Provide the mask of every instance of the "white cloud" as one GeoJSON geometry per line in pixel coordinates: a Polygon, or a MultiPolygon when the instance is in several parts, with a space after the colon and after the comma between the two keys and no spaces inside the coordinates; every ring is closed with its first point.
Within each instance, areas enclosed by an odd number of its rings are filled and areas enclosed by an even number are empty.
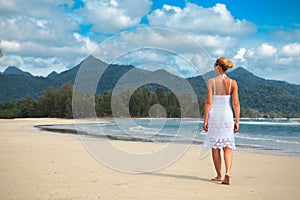
{"type": "Polygon", "coordinates": [[[193,52],[194,53],[198,51],[201,46],[196,42],[191,39],[186,35],[169,29],[153,28],[141,28],[126,32],[123,32],[116,36],[104,41],[100,44],[101,48],[105,50],[110,53],[102,55],[104,60],[110,62],[121,55],[125,52],[131,51],[136,49],[151,48],[155,48],[173,52],[175,54],[181,54],[189,52],[193,52]]]}
{"type": "Polygon", "coordinates": [[[0,70],[4,71],[6,67],[12,65],[28,71],[34,75],[44,76],[48,74],[53,71],[60,72],[67,69],[66,67],[73,67],[77,64],[87,55],[92,51],[92,47],[96,45],[87,38],[83,37],[81,38],[77,35],[78,44],[75,49],[74,46],[65,46],[59,47],[53,46],[49,46],[42,43],[31,42],[27,42],[5,41],[1,41],[1,48],[3,49],[4,55],[0,60],[0,70]]]}
{"type": "Polygon", "coordinates": [[[1,45],[4,50],[5,48],[5,51],[13,52],[17,52],[20,48],[20,43],[19,43],[16,41],[7,41],[3,40],[2,42],[1,40],[1,45]]]}
{"type": "Polygon", "coordinates": [[[294,43],[282,45],[277,45],[277,48],[270,44],[266,43],[262,43],[257,46],[248,49],[244,47],[239,48],[235,54],[233,54],[233,58],[236,66],[242,66],[246,68],[258,76],[268,79],[283,80],[287,81],[291,83],[295,83],[299,84],[299,78],[294,74],[299,74],[300,64],[300,51],[298,50],[300,46],[298,43],[294,43]]]}
{"type": "Polygon", "coordinates": [[[223,56],[226,52],[226,50],[231,48],[235,46],[237,43],[237,39],[230,36],[209,35],[193,34],[186,34],[193,40],[210,52],[213,56],[223,56]]]}
{"type": "Polygon", "coordinates": [[[234,59],[240,62],[244,63],[246,61],[245,56],[247,50],[244,48],[240,48],[237,53],[234,57],[234,59]]]}
{"type": "Polygon", "coordinates": [[[280,54],[284,55],[285,56],[290,56],[294,57],[296,56],[300,57],[300,44],[298,43],[291,43],[293,44],[288,44],[284,46],[280,49],[280,54]]]}
{"type": "Polygon", "coordinates": [[[85,52],[86,54],[90,54],[93,50],[97,48],[98,44],[90,39],[89,37],[85,37],[77,33],[74,33],[73,35],[76,40],[81,43],[81,49],[82,51],[80,52],[85,52]]]}
{"type": "Polygon", "coordinates": [[[44,43],[51,45],[56,45],[56,46],[72,44],[72,40],[68,34],[78,29],[77,22],[66,16],[61,14],[60,13],[60,17],[52,15],[46,16],[43,15],[39,17],[34,18],[28,15],[21,14],[18,16],[10,17],[0,16],[0,37],[7,40],[30,41],[34,41],[44,43]]]}
{"type": "MultiPolygon", "coordinates": [[[[205,8],[192,3],[187,3],[184,8],[168,5],[164,5],[162,9],[155,10],[147,16],[150,26],[164,27],[180,31],[187,35],[193,40],[203,47],[214,57],[224,56],[233,48],[237,45],[242,38],[244,39],[247,34],[256,31],[256,25],[245,20],[235,19],[224,4],[217,4],[214,6],[209,8],[205,8]]],[[[181,43],[177,40],[173,40],[169,42],[181,43]]]]}
{"type": "MultiPolygon", "coordinates": [[[[49,0],[43,1],[26,0],[28,1],[16,0],[7,1],[1,0],[2,2],[0,10],[2,11],[0,18],[0,37],[3,42],[3,50],[6,56],[8,56],[12,54],[21,56],[25,54],[32,57],[40,57],[43,52],[45,53],[42,57],[52,57],[51,50],[55,49],[59,50],[64,49],[68,46],[69,47],[77,48],[78,45],[72,34],[74,31],[79,29],[79,25],[76,20],[75,20],[64,12],[63,4],[71,4],[71,0],[62,1],[64,0],[53,1],[49,0]],[[50,53],[45,49],[50,48],[50,53]],[[31,51],[33,54],[29,55],[31,51]],[[35,54],[36,51],[39,54],[35,54]]],[[[66,54],[70,54],[72,52],[63,52],[66,54]]]]}
{"type": "MultiPolygon", "coordinates": [[[[178,72],[182,76],[190,76],[202,74],[200,71],[206,70],[208,66],[212,66],[210,62],[210,57],[203,47],[193,40],[190,37],[179,32],[168,29],[156,28],[147,27],[149,28],[142,28],[133,30],[128,32],[124,32],[116,36],[102,42],[99,46],[100,51],[95,56],[103,60],[108,63],[115,62],[119,63],[132,64],[136,66],[141,65],[152,67],[156,65],[159,67],[166,66],[170,66],[169,72],[175,72],[171,70],[172,67],[177,70],[177,76],[178,72]],[[191,72],[195,72],[198,70],[188,68],[187,66],[191,67],[193,64],[199,71],[193,74],[191,72]],[[201,63],[197,62],[201,59],[201,63]],[[101,51],[102,48],[105,51],[101,51]]],[[[157,67],[152,68],[157,70],[157,67]]]]}
{"type": "Polygon", "coordinates": [[[73,67],[89,53],[95,45],[93,41],[87,37],[82,36],[74,32],[80,29],[78,21],[67,9],[71,8],[74,0],[59,0],[55,1],[49,0],[38,1],[34,0],[0,0],[0,37],[1,41],[0,46],[3,50],[4,55],[0,60],[0,68],[2,72],[7,66],[12,65],[16,66],[24,70],[27,70],[35,75],[45,75],[54,70],[58,72],[66,69],[66,67],[73,67]]]}
{"type": "Polygon", "coordinates": [[[2,41],[3,45],[3,51],[5,55],[5,57],[13,55],[28,57],[45,58],[54,57],[58,57],[67,59],[71,59],[77,56],[78,56],[89,53],[89,51],[85,48],[87,47],[77,45],[75,49],[73,46],[49,46],[42,43],[38,43],[33,41],[24,42],[8,41],[4,40],[2,41]]]}
{"type": "Polygon", "coordinates": [[[274,56],[277,51],[277,48],[267,43],[265,43],[261,44],[261,45],[257,47],[256,51],[256,55],[260,57],[270,57],[274,56]]]}
{"type": "Polygon", "coordinates": [[[100,1],[94,0],[85,0],[85,7],[82,8],[77,12],[85,18],[84,21],[89,24],[93,24],[92,30],[98,32],[106,34],[113,34],[125,29],[137,26],[140,22],[143,17],[149,12],[152,5],[152,2],[149,0],[104,0],[100,1]]]}
{"type": "Polygon", "coordinates": [[[209,8],[204,8],[195,4],[187,3],[185,8],[182,9],[178,7],[168,5],[164,5],[162,9],[155,10],[150,14],[147,17],[151,26],[164,27],[175,29],[180,31],[207,34],[235,35],[246,34],[255,31],[256,28],[254,24],[245,20],[234,19],[234,18],[224,4],[217,4],[213,7],[209,8]]]}

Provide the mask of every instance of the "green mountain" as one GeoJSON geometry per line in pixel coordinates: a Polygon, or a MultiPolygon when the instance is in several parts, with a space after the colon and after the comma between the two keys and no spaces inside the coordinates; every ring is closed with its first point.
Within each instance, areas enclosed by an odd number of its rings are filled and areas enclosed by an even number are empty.
{"type": "Polygon", "coordinates": [[[14,66],[10,66],[2,73],[5,74],[11,74],[18,75],[22,75],[30,77],[34,76],[28,72],[25,72],[14,66]]]}
{"type": "Polygon", "coordinates": [[[59,74],[55,71],[52,71],[47,77],[47,78],[51,78],[52,76],[52,78],[57,76],[59,74]]]}
{"type": "Polygon", "coordinates": [[[34,98],[36,98],[44,94],[44,92],[48,85],[48,83],[46,79],[42,77],[37,77],[14,74],[0,74],[0,103],[9,102],[9,101],[25,99],[29,97],[34,98]]]}
{"type": "MultiPolygon", "coordinates": [[[[96,57],[89,56],[76,66],[71,69],[58,74],[54,73],[49,74],[48,77],[37,77],[22,71],[15,67],[9,67],[4,73],[0,73],[0,104],[12,101],[25,99],[29,97],[36,99],[44,94],[46,88],[51,87],[55,89],[61,88],[62,85],[69,82],[72,83],[80,81],[81,85],[91,93],[94,92],[100,97],[103,92],[113,90],[118,82],[121,83],[125,81],[128,87],[138,84],[145,85],[142,83],[152,80],[160,80],[162,85],[168,85],[171,83],[172,87],[179,91],[183,91],[186,89],[179,83],[182,83],[182,78],[175,76],[164,70],[160,70],[152,72],[136,68],[131,65],[108,65],[102,61],[95,58],[96,57]],[[92,80],[97,81],[96,89],[92,80]],[[80,77],[76,76],[78,74],[84,74],[80,77]],[[101,79],[99,80],[101,74],[101,79]]],[[[286,82],[282,81],[267,80],[256,76],[242,67],[238,68],[228,73],[228,76],[236,80],[239,85],[239,92],[242,109],[242,113],[247,116],[288,117],[300,117],[300,85],[290,84],[286,82]]],[[[213,76],[212,71],[202,76],[192,77],[186,79],[191,85],[198,97],[204,100],[206,93],[206,87],[205,80],[213,76]]],[[[145,87],[153,91],[159,86],[156,84],[147,84],[145,87]]],[[[78,90],[83,88],[74,88],[78,90]]]]}

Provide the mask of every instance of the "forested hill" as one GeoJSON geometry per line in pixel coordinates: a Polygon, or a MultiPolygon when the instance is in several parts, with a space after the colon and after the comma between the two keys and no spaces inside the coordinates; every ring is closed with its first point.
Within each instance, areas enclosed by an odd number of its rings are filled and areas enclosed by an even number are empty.
{"type": "MultiPolygon", "coordinates": [[[[152,72],[136,68],[130,65],[109,65],[105,71],[107,64],[91,56],[89,56],[79,64],[73,68],[59,74],[54,72],[45,77],[40,77],[34,76],[15,67],[10,67],[0,75],[0,104],[8,102],[20,100],[28,98],[36,99],[44,95],[46,88],[51,87],[55,89],[61,88],[62,85],[69,82],[74,83],[76,75],[82,64],[91,66],[91,71],[95,70],[96,73],[103,72],[96,92],[99,97],[104,91],[111,91],[122,75],[129,71],[137,73],[135,77],[138,80],[147,77],[157,77],[162,76],[174,81],[182,79],[162,70],[152,72]]],[[[300,85],[290,84],[286,82],[282,81],[267,80],[256,76],[242,67],[239,67],[228,73],[228,76],[238,81],[240,98],[242,110],[244,116],[257,116],[265,115],[273,117],[300,117],[300,85]]],[[[187,81],[189,81],[199,97],[204,101],[206,85],[204,80],[208,78],[213,73],[209,73],[202,76],[188,78],[187,81]]],[[[87,80],[95,75],[95,73],[87,73],[87,80]]],[[[149,89],[153,90],[158,85],[149,85],[149,89]]]]}

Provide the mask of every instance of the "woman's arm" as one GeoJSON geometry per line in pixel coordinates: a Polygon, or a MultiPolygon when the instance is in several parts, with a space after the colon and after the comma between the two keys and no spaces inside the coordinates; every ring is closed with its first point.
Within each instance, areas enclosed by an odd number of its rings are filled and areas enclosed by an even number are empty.
{"type": "Polygon", "coordinates": [[[234,133],[238,132],[239,128],[240,114],[240,105],[238,93],[238,85],[236,81],[233,81],[232,98],[232,104],[234,111],[235,116],[234,133]]]}
{"type": "Polygon", "coordinates": [[[204,119],[203,130],[208,131],[208,120],[209,114],[212,104],[212,80],[210,80],[212,79],[208,80],[207,85],[207,92],[206,99],[204,107],[204,119]]]}

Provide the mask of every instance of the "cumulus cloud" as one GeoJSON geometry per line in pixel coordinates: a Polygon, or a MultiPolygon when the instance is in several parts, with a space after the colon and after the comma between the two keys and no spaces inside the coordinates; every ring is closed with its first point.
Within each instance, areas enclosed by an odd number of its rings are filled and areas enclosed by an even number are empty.
{"type": "Polygon", "coordinates": [[[69,1],[61,1],[63,0],[55,1],[38,1],[30,0],[26,1],[18,0],[4,1],[2,0],[1,4],[0,13],[1,11],[0,20],[0,37],[9,40],[15,39],[20,40],[30,40],[55,42],[62,38],[66,36],[65,33],[68,32],[73,31],[79,28],[79,24],[64,12],[63,3],[67,5],[69,1]]]}
{"type": "Polygon", "coordinates": [[[246,61],[245,56],[247,50],[245,49],[247,48],[240,48],[237,52],[237,53],[234,57],[234,59],[240,62],[244,63],[246,61]]]}
{"type": "Polygon", "coordinates": [[[164,5],[162,9],[155,10],[150,14],[147,17],[151,26],[165,27],[175,29],[180,31],[207,34],[235,35],[246,34],[255,31],[256,28],[254,24],[243,19],[241,20],[235,19],[227,8],[225,4],[217,4],[213,7],[209,8],[204,8],[195,4],[191,3],[187,3],[185,7],[182,9],[176,6],[164,5]]]}
{"type": "Polygon", "coordinates": [[[89,24],[93,24],[92,30],[96,32],[107,34],[111,34],[118,33],[119,31],[139,25],[142,18],[149,12],[152,5],[152,1],[148,0],[103,0],[99,1],[95,0],[84,0],[85,6],[78,11],[83,17],[83,21],[89,24]]]}
{"type": "Polygon", "coordinates": [[[93,50],[97,48],[98,44],[90,39],[89,37],[85,37],[77,33],[74,33],[73,35],[77,42],[81,44],[81,51],[79,52],[85,52],[86,54],[90,54],[93,50]]]}
{"type": "Polygon", "coordinates": [[[217,56],[222,56],[227,53],[225,52],[229,49],[235,46],[236,45],[238,41],[237,38],[236,38],[229,36],[210,35],[192,34],[187,34],[189,37],[200,45],[202,46],[212,54],[212,56],[219,57],[217,56]]]}
{"type": "Polygon", "coordinates": [[[274,56],[277,51],[277,48],[267,43],[265,43],[261,44],[261,45],[257,47],[256,51],[256,55],[260,57],[270,57],[274,56]]]}
{"type": "MultiPolygon", "coordinates": [[[[14,55],[25,57],[48,58],[55,57],[62,58],[67,60],[71,60],[78,56],[83,56],[91,52],[92,49],[87,48],[95,46],[87,39],[83,39],[85,40],[80,40],[77,42],[81,45],[71,46],[51,46],[33,41],[20,42],[14,41],[9,41],[3,40],[1,43],[1,49],[2,47],[6,58],[12,55],[14,55]]],[[[74,38],[72,39],[75,41],[78,39],[74,38]]]]}
{"type": "Polygon", "coordinates": [[[0,64],[2,72],[6,67],[11,65],[19,67],[22,69],[30,71],[34,75],[44,76],[52,71],[60,72],[68,67],[72,67],[79,63],[83,58],[91,52],[92,48],[96,45],[87,38],[81,37],[75,34],[73,40],[77,40],[80,45],[77,45],[75,49],[74,46],[61,46],[63,47],[50,46],[39,43],[29,41],[27,42],[7,41],[5,40],[1,41],[1,47],[4,52],[4,56],[0,60],[0,64]]]}
{"type": "Polygon", "coordinates": [[[154,48],[161,49],[172,52],[175,54],[181,54],[189,52],[192,53],[196,53],[201,47],[199,44],[187,36],[179,32],[168,29],[156,28],[146,27],[148,28],[141,28],[126,32],[123,32],[116,36],[104,41],[100,44],[101,48],[110,53],[104,54],[105,52],[101,55],[106,62],[111,62],[120,55],[125,54],[123,53],[137,49],[150,48],[154,48]]]}
{"type": "MultiPolygon", "coordinates": [[[[1,4],[0,12],[2,12],[0,16],[0,38],[9,43],[17,43],[21,44],[25,43],[40,44],[35,46],[52,46],[59,47],[76,45],[74,42],[74,38],[71,33],[79,28],[78,22],[64,12],[63,4],[67,5],[71,3],[71,0],[64,1],[60,0],[56,1],[52,1],[48,0],[44,1],[38,1],[30,0],[26,1],[18,0],[12,0],[10,1],[2,1],[1,4]]],[[[10,49],[4,49],[5,53],[10,53],[10,49]]]]}
{"type": "Polygon", "coordinates": [[[258,76],[269,79],[282,80],[287,81],[291,83],[295,83],[299,84],[299,78],[294,74],[299,71],[300,64],[300,43],[293,43],[281,45],[277,45],[266,43],[262,43],[253,48],[249,48],[243,47],[238,49],[233,55],[233,59],[236,66],[242,66],[246,68],[258,76]]]}
{"type": "Polygon", "coordinates": [[[257,51],[260,55],[265,56],[272,56],[277,52],[277,48],[273,46],[266,43],[263,43],[262,45],[258,47],[257,51]]]}
{"type": "Polygon", "coordinates": [[[291,43],[293,44],[288,44],[284,46],[280,49],[280,54],[285,55],[283,56],[300,57],[300,44],[298,43],[291,43]]]}
{"type": "Polygon", "coordinates": [[[4,0],[0,0],[1,5],[0,10],[0,29],[1,47],[5,55],[0,60],[0,67],[2,72],[8,65],[13,65],[29,71],[35,75],[45,75],[54,70],[59,72],[66,69],[66,66],[72,67],[88,54],[92,49],[94,45],[90,39],[84,36],[80,37],[75,31],[79,30],[79,24],[77,19],[66,10],[71,8],[74,2],[73,0],[59,0],[55,1],[49,0],[42,1],[28,0],[12,0],[8,1],[4,0]]]}
{"type": "Polygon", "coordinates": [[[2,48],[3,48],[7,51],[12,52],[16,52],[18,51],[20,47],[20,43],[16,41],[1,41],[1,44],[2,48]]]}
{"type": "Polygon", "coordinates": [[[136,66],[147,64],[147,66],[154,67],[153,63],[158,65],[158,67],[166,66],[170,66],[168,71],[173,72],[170,68],[174,67],[181,76],[192,76],[202,74],[193,69],[189,70],[187,66],[191,67],[193,65],[199,68],[203,73],[203,68],[206,68],[211,65],[209,55],[204,48],[188,36],[176,31],[168,29],[148,27],[146,28],[141,28],[119,34],[118,37],[113,37],[99,44],[99,50],[96,56],[108,63],[121,63],[132,64],[136,66]],[[197,62],[201,59],[201,63],[197,62]]]}
{"type": "Polygon", "coordinates": [[[164,27],[177,30],[187,35],[206,49],[213,57],[224,56],[227,52],[230,49],[237,45],[240,39],[251,33],[256,31],[256,25],[244,19],[236,19],[230,12],[224,4],[217,4],[214,6],[209,8],[205,8],[192,3],[187,3],[184,8],[169,5],[165,5],[160,9],[155,10],[147,16],[150,26],[164,27]]]}

